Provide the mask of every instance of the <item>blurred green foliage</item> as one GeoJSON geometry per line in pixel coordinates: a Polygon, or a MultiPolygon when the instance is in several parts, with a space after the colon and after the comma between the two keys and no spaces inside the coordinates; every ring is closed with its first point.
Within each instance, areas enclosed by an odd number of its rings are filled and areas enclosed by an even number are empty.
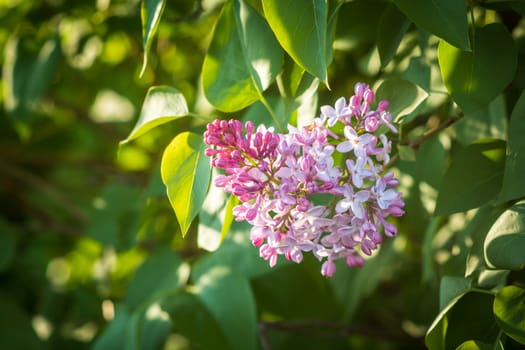
{"type": "Polygon", "coordinates": [[[0,124],[0,349],[412,349],[518,349],[524,345],[525,285],[523,186],[525,147],[522,130],[525,105],[525,7],[522,0],[419,1],[385,0],[324,1],[282,0],[30,0],[0,0],[0,38],[2,74],[0,124]],[[202,153],[201,135],[208,120],[233,117],[282,128],[289,123],[305,125],[317,114],[319,105],[332,104],[338,96],[349,96],[358,80],[372,84],[382,98],[390,99],[400,131],[394,151],[400,155],[394,164],[406,202],[406,215],[398,221],[399,236],[386,242],[359,270],[340,266],[332,279],[322,278],[317,261],[308,257],[299,265],[283,260],[272,270],[248,241],[249,226],[232,221],[231,208],[236,203],[208,182],[214,175],[202,153]]]}

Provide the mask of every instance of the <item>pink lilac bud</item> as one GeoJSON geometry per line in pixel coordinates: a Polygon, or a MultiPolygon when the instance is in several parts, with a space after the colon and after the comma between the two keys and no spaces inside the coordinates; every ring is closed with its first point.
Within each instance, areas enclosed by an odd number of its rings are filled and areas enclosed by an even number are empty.
{"type": "Polygon", "coordinates": [[[320,118],[316,118],[310,126],[297,128],[290,125],[286,134],[277,133],[261,125],[257,127],[250,121],[243,126],[239,120],[217,120],[208,124],[203,141],[210,146],[204,153],[212,159],[212,165],[223,170],[224,174],[216,177],[215,185],[238,197],[241,203],[232,210],[237,221],[246,221],[251,224],[250,237],[254,246],[259,247],[260,256],[269,262],[269,266],[275,266],[279,255],[297,263],[302,261],[304,253],[310,252],[322,262],[321,275],[329,277],[335,273],[335,260],[343,258],[349,267],[362,266],[365,261],[362,255],[371,255],[382,242],[383,236],[390,237],[397,235],[397,227],[388,221],[388,217],[401,217],[404,213],[404,202],[396,188],[399,183],[392,172],[385,172],[383,166],[390,161],[391,142],[385,134],[375,135],[383,123],[393,131],[398,131],[392,124],[388,101],[379,101],[376,111],[372,109],[374,93],[367,84],[357,83],[347,106],[344,98],[339,98],[334,106],[322,106],[320,118]],[[317,203],[318,195],[328,195],[335,198],[330,205],[317,203]],[[343,133],[338,128],[330,129],[339,122],[344,125],[343,133]]]}

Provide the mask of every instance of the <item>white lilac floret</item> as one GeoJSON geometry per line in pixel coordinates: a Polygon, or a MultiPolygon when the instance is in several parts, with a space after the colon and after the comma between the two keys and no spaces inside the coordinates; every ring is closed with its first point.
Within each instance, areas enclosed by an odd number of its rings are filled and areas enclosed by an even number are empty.
{"type": "Polygon", "coordinates": [[[204,137],[205,143],[211,147],[206,150],[206,155],[212,157],[212,166],[223,169],[225,173],[215,178],[215,185],[238,197],[242,203],[232,210],[237,221],[248,221],[252,226],[250,236],[253,244],[259,248],[260,254],[273,267],[276,263],[279,255],[297,263],[302,262],[304,252],[310,252],[322,262],[321,273],[325,276],[332,276],[335,271],[334,260],[343,258],[349,266],[361,266],[364,262],[363,255],[370,255],[381,243],[384,235],[391,237],[397,234],[397,228],[386,219],[403,216],[404,202],[396,189],[398,182],[393,173],[386,171],[385,166],[390,160],[391,142],[385,134],[379,134],[379,130],[386,129],[397,133],[388,109],[388,101],[379,101],[376,110],[372,109],[374,94],[367,84],[358,83],[347,105],[343,97],[338,99],[334,106],[322,106],[320,117],[315,119],[310,126],[298,128],[289,125],[286,135],[260,125],[257,129],[250,120],[243,125],[239,120],[216,120],[208,125],[204,137]],[[328,200],[319,201],[317,195],[324,195],[328,200]],[[342,130],[341,136],[333,129],[342,130]]]}

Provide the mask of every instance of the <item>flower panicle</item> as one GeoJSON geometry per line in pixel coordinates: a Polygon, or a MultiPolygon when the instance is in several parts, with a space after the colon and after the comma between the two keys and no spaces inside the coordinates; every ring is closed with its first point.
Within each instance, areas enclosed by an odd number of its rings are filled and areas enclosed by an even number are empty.
{"type": "Polygon", "coordinates": [[[286,134],[276,133],[272,128],[256,127],[249,121],[244,124],[237,120],[217,120],[208,124],[203,141],[210,146],[206,151],[206,155],[212,158],[212,166],[223,169],[225,173],[216,177],[215,185],[238,197],[241,203],[232,210],[237,221],[246,221],[251,224],[250,237],[254,246],[259,247],[259,254],[273,267],[276,263],[279,255],[297,263],[302,261],[304,252],[311,253],[322,262],[321,275],[332,276],[336,269],[335,260],[342,259],[351,267],[364,265],[364,256],[372,254],[382,242],[384,236],[393,238],[397,233],[397,227],[388,221],[388,217],[401,217],[404,213],[404,203],[400,192],[396,190],[399,183],[392,172],[387,172],[384,167],[390,160],[391,142],[385,134],[378,132],[383,124],[392,132],[397,132],[388,109],[388,101],[379,101],[376,110],[372,109],[374,94],[367,84],[359,83],[355,87],[354,94],[347,103],[344,97],[339,98],[333,106],[321,106],[320,115],[311,125],[301,128],[289,126],[286,134]],[[338,134],[333,127],[338,123],[343,123],[343,134],[338,134]]]}

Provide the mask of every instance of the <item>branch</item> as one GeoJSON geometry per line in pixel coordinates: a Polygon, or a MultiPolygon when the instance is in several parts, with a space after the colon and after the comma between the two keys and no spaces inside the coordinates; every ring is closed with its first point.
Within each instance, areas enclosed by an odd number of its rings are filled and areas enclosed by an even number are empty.
{"type": "Polygon", "coordinates": [[[382,338],[386,340],[421,344],[421,339],[411,337],[403,333],[391,333],[378,329],[371,329],[332,321],[322,320],[300,320],[296,321],[271,321],[273,322],[264,321],[259,324],[258,333],[264,350],[272,350],[266,332],[270,329],[290,332],[305,333],[311,334],[314,331],[318,331],[320,336],[331,337],[345,337],[358,335],[373,338],[382,338]]]}
{"type": "MultiPolygon", "coordinates": [[[[415,150],[418,150],[421,144],[442,131],[446,129],[464,117],[464,115],[461,111],[457,116],[453,116],[446,120],[441,124],[427,131],[421,136],[414,141],[408,140],[402,140],[397,143],[400,145],[407,146],[415,150]]],[[[390,162],[387,163],[384,168],[386,169],[392,166],[399,158],[399,154],[395,154],[391,159],[390,162]]]]}
{"type": "Polygon", "coordinates": [[[85,222],[87,217],[87,216],[83,209],[79,208],[67,195],[42,178],[23,169],[13,164],[10,164],[0,160],[0,171],[42,192],[50,199],[60,206],[63,210],[69,214],[79,222],[85,222]]]}

